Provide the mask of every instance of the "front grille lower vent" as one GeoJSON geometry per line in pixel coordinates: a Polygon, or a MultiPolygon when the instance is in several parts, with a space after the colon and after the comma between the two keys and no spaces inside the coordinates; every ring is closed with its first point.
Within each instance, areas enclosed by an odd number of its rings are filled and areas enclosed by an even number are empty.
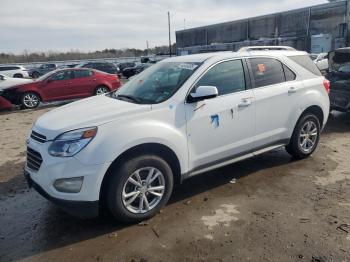
{"type": "Polygon", "coordinates": [[[27,148],[27,166],[31,169],[35,171],[37,171],[39,170],[41,165],[43,161],[42,157],[40,153],[28,147],[27,148]]]}
{"type": "Polygon", "coordinates": [[[45,136],[34,131],[32,131],[31,136],[31,138],[41,143],[45,143],[47,140],[46,136],[45,136]]]}

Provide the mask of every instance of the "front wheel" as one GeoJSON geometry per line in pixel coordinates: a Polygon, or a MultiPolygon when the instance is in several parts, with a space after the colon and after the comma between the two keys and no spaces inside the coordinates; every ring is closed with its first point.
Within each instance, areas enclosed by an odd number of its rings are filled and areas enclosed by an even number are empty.
{"type": "Polygon", "coordinates": [[[297,159],[303,159],[311,155],[315,150],[318,144],[320,136],[320,123],[318,118],[314,114],[308,113],[301,117],[301,118],[298,122],[295,128],[290,142],[286,147],[287,152],[297,159]]]}
{"type": "Polygon", "coordinates": [[[166,204],[169,199],[173,189],[173,174],[171,169],[167,162],[161,158],[155,155],[145,155],[129,159],[120,166],[117,166],[111,170],[113,176],[109,185],[107,200],[110,211],[117,220],[130,223],[137,222],[147,219],[153,216],[166,204]]]}
{"type": "Polygon", "coordinates": [[[35,79],[39,77],[40,77],[40,73],[35,71],[35,73],[34,71],[31,76],[34,80],[35,79]]]}
{"type": "Polygon", "coordinates": [[[40,101],[40,97],[35,93],[31,92],[26,92],[28,93],[24,93],[21,97],[20,104],[21,102],[21,108],[24,109],[31,109],[35,108],[39,105],[40,101]]]}

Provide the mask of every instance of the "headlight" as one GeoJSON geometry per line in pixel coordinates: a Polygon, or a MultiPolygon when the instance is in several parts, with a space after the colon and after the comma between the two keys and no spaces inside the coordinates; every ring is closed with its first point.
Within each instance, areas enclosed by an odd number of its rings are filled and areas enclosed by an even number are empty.
{"type": "Polygon", "coordinates": [[[49,154],[56,157],[71,157],[75,155],[81,151],[84,147],[88,145],[95,136],[97,132],[97,127],[91,127],[87,128],[79,129],[67,132],[60,135],[52,142],[48,149],[49,154]]]}

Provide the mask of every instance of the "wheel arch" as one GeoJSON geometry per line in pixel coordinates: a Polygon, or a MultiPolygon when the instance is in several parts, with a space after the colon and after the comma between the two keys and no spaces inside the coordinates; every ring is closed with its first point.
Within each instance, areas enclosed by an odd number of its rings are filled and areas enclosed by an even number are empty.
{"type": "Polygon", "coordinates": [[[325,116],[323,111],[321,107],[317,105],[314,105],[307,108],[303,111],[298,119],[297,124],[298,122],[302,116],[303,116],[307,113],[311,113],[315,115],[319,120],[320,122],[321,128],[323,127],[324,119],[325,116]]]}
{"type": "Polygon", "coordinates": [[[105,83],[99,83],[94,89],[94,94],[96,94],[97,89],[100,87],[106,87],[110,92],[112,90],[110,86],[105,83]]]}
{"type": "Polygon", "coordinates": [[[28,93],[32,93],[36,94],[39,98],[40,102],[43,102],[44,101],[42,96],[38,91],[34,90],[25,90],[21,91],[18,95],[16,103],[19,104],[21,103],[21,99],[24,94],[28,93]]]}
{"type": "Polygon", "coordinates": [[[107,190],[108,183],[112,177],[112,173],[111,170],[127,159],[133,157],[147,153],[148,154],[154,154],[163,158],[170,166],[172,170],[174,178],[174,184],[181,184],[181,169],[180,162],[176,154],[172,149],[167,146],[163,144],[157,143],[145,143],[130,148],[118,156],[111,164],[107,170],[102,180],[101,186],[100,188],[99,199],[102,200],[102,203],[105,203],[105,199],[107,190]]]}

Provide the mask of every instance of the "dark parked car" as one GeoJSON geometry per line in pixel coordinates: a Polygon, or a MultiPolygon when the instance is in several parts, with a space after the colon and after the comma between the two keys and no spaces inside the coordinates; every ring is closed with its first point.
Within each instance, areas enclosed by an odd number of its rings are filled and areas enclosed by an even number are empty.
{"type": "Polygon", "coordinates": [[[137,74],[138,74],[153,64],[147,63],[143,64],[140,64],[133,67],[126,68],[122,70],[122,74],[125,78],[129,78],[137,74]]]}
{"type": "Polygon", "coordinates": [[[106,62],[91,62],[83,64],[77,66],[77,67],[82,68],[87,68],[94,69],[111,74],[118,74],[118,68],[114,64],[106,62]]]}
{"type": "Polygon", "coordinates": [[[135,67],[136,65],[136,63],[134,62],[122,62],[118,64],[118,66],[120,70],[121,73],[125,68],[135,67]]]}
{"type": "Polygon", "coordinates": [[[56,70],[59,67],[55,64],[51,63],[46,63],[48,64],[42,64],[40,67],[28,70],[29,76],[33,78],[37,78],[49,72],[56,70]]]}
{"type": "Polygon", "coordinates": [[[330,95],[331,109],[346,112],[350,112],[350,48],[341,48],[328,53],[329,63],[329,71],[326,77],[330,82],[330,95]]]}
{"type": "MultiPolygon", "coordinates": [[[[18,85],[4,90],[2,92],[1,97],[13,104],[19,105],[23,108],[34,108],[38,106],[41,101],[44,102],[67,100],[81,98],[106,93],[118,89],[121,85],[118,76],[91,69],[77,68],[72,69],[63,69],[50,72],[31,83],[18,85]]],[[[4,101],[0,100],[1,104],[5,104],[4,101]]]]}

